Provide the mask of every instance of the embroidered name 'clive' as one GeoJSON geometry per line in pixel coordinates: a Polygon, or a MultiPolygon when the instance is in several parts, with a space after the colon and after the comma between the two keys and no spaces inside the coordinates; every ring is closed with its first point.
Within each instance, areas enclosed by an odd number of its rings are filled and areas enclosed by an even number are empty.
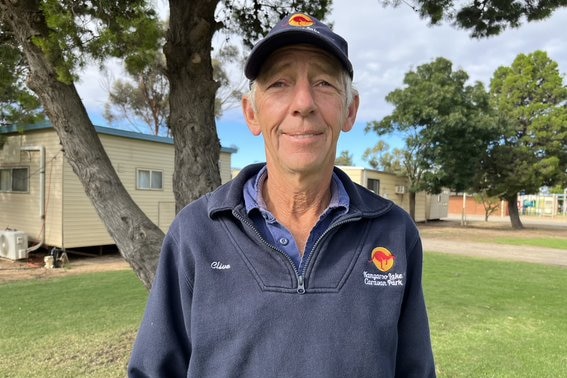
{"type": "Polygon", "coordinates": [[[231,268],[230,264],[224,264],[219,261],[216,261],[211,263],[211,268],[213,269],[224,270],[229,269],[231,268]]]}

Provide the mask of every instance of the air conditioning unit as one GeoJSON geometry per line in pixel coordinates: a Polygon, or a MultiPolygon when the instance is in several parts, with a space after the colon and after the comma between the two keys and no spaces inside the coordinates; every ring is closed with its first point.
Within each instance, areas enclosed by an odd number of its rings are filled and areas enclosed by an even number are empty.
{"type": "Polygon", "coordinates": [[[19,231],[0,231],[0,257],[9,259],[14,260],[24,259],[28,257],[27,254],[28,243],[27,234],[23,232],[19,231]]]}
{"type": "Polygon", "coordinates": [[[406,190],[405,186],[395,186],[395,193],[398,194],[404,194],[406,190]]]}

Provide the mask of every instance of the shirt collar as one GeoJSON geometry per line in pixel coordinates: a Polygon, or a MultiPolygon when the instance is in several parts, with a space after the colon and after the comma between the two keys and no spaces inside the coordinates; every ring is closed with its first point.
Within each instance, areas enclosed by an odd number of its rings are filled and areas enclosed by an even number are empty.
{"type": "MultiPolygon", "coordinates": [[[[268,211],[262,195],[262,188],[268,176],[267,166],[264,166],[257,174],[249,179],[244,186],[243,190],[246,212],[249,214],[252,210],[257,209],[261,211],[268,211]]],[[[331,210],[339,208],[343,208],[345,213],[349,211],[350,199],[343,184],[336,174],[333,172],[331,184],[331,197],[329,205],[323,213],[324,214],[331,210]]]]}

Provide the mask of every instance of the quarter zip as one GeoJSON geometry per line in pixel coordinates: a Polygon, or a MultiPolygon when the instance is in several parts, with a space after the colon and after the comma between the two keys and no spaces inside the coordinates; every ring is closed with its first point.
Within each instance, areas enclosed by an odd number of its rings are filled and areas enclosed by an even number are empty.
{"type": "Polygon", "coordinates": [[[280,249],[267,242],[253,224],[241,215],[237,210],[233,209],[232,214],[244,224],[250,228],[262,243],[269,248],[283,255],[292,267],[296,277],[297,283],[296,290],[298,294],[305,294],[306,291],[305,286],[305,271],[310,261],[312,256],[317,249],[322,240],[334,229],[347,223],[358,221],[362,218],[361,216],[351,217],[331,224],[315,242],[305,262],[302,266],[301,273],[296,267],[293,261],[289,255],[280,249]]]}
{"type": "Polygon", "coordinates": [[[255,226],[245,218],[241,215],[233,208],[232,214],[239,220],[251,229],[262,243],[269,248],[283,255],[292,267],[296,277],[297,283],[297,287],[296,289],[299,294],[305,294],[304,279],[303,275],[300,275],[298,270],[295,265],[293,261],[288,254],[269,243],[265,240],[255,226]]]}
{"type": "Polygon", "coordinates": [[[312,256],[316,250],[322,240],[333,230],[338,227],[348,223],[360,220],[362,217],[358,216],[356,217],[352,217],[345,219],[341,220],[330,225],[316,241],[313,246],[304,264],[302,264],[302,269],[300,274],[303,278],[306,269],[310,261],[312,256]]]}

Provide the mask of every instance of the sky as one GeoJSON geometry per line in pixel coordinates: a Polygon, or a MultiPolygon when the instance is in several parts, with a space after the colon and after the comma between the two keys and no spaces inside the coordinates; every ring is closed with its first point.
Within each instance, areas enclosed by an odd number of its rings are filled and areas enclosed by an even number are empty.
{"type": "MultiPolygon", "coordinates": [[[[363,152],[377,143],[380,138],[374,133],[365,133],[364,129],[368,122],[381,119],[391,113],[394,108],[384,100],[388,93],[403,86],[403,79],[405,74],[423,64],[430,63],[439,57],[448,58],[453,64],[453,70],[463,69],[470,77],[469,85],[480,80],[488,88],[493,73],[499,66],[510,66],[519,53],[529,54],[537,50],[546,51],[549,57],[558,63],[560,72],[564,78],[567,71],[567,40],[562,32],[567,24],[567,7],[556,11],[551,18],[538,22],[526,23],[516,29],[508,29],[498,36],[480,40],[471,38],[468,32],[447,24],[440,26],[429,26],[427,21],[420,19],[416,12],[403,3],[397,8],[383,7],[379,0],[334,0],[332,11],[325,20],[333,24],[333,30],[346,39],[349,45],[349,57],[354,67],[354,84],[360,93],[361,103],[355,125],[352,131],[342,134],[339,140],[337,154],[346,149],[353,155],[354,165],[365,167],[369,165],[362,159],[363,152]]],[[[225,112],[222,118],[217,121],[217,130],[222,147],[238,147],[238,152],[232,156],[232,167],[241,168],[251,163],[265,161],[265,155],[262,137],[255,137],[249,132],[243,119],[241,109],[237,107],[225,112]]],[[[96,69],[90,68],[82,73],[77,88],[94,123],[101,126],[109,126],[102,116],[103,108],[108,96],[106,80],[96,69]]],[[[381,139],[392,146],[398,146],[402,141],[397,137],[382,136],[381,139]]],[[[114,62],[109,65],[113,77],[120,77],[119,63],[114,62]]]]}

